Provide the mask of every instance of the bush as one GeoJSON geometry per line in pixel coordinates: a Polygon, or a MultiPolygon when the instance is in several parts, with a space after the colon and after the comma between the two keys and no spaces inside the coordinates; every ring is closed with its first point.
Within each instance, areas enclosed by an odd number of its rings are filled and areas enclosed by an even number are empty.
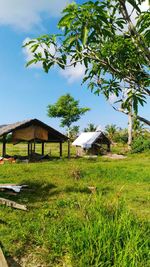
{"type": "Polygon", "coordinates": [[[132,153],[138,153],[142,152],[147,151],[150,149],[150,139],[149,137],[141,136],[139,137],[138,137],[133,140],[132,147],[132,153]]]}

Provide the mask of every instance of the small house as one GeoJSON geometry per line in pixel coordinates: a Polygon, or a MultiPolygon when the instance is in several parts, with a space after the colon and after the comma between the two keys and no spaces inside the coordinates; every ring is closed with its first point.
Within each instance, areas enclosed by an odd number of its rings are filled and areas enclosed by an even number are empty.
{"type": "Polygon", "coordinates": [[[103,154],[110,151],[110,147],[111,143],[110,141],[105,135],[102,131],[98,131],[94,132],[85,132],[81,133],[79,137],[71,144],[74,146],[76,146],[77,152],[77,156],[83,156],[87,154],[90,155],[96,155],[103,154]]]}

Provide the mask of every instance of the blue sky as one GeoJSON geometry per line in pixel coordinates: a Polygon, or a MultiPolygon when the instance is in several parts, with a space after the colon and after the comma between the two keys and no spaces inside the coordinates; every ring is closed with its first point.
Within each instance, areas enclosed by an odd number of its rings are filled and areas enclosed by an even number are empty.
{"type": "MultiPolygon", "coordinates": [[[[80,66],[75,70],[66,71],[62,73],[58,68],[53,69],[47,74],[40,68],[25,68],[25,63],[28,55],[22,48],[23,41],[27,38],[33,38],[41,34],[48,33],[53,33],[57,30],[56,26],[60,16],[60,11],[66,4],[66,0],[21,0],[0,0],[0,39],[1,37],[0,46],[0,107],[1,113],[0,120],[0,124],[11,123],[31,118],[37,118],[49,124],[53,127],[59,129],[59,120],[48,118],[46,113],[47,105],[54,102],[62,95],[68,92],[80,101],[81,106],[86,106],[91,108],[91,111],[86,114],[76,125],[80,125],[82,130],[88,123],[92,123],[103,126],[113,123],[122,127],[127,127],[127,118],[125,115],[115,112],[102,96],[95,96],[85,86],[81,86],[81,75],[83,71],[80,66]]],[[[148,118],[150,113],[149,103],[144,108],[140,109],[140,115],[144,116],[148,118]]]]}

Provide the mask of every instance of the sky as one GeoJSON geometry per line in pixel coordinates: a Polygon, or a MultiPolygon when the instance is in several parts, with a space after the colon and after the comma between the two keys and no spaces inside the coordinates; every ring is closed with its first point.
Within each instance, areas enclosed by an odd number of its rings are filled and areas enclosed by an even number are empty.
{"type": "MultiPolygon", "coordinates": [[[[25,65],[30,56],[29,51],[22,49],[22,44],[29,38],[34,38],[42,34],[49,33],[54,33],[58,31],[57,24],[61,16],[61,11],[69,1],[65,0],[0,0],[0,87],[0,107],[1,113],[0,120],[0,124],[6,124],[24,120],[25,119],[36,118],[63,132],[65,131],[59,127],[60,120],[47,117],[47,106],[56,102],[59,97],[64,94],[69,93],[76,99],[80,100],[80,105],[83,107],[88,107],[92,109],[84,115],[75,125],[80,125],[80,130],[87,126],[88,123],[93,123],[102,127],[102,129],[108,124],[115,124],[121,127],[127,127],[127,116],[113,110],[109,103],[105,100],[103,96],[96,96],[89,91],[86,87],[81,85],[84,69],[81,65],[77,65],[76,69],[72,68],[65,71],[62,71],[56,67],[47,74],[43,71],[39,65],[31,68],[26,68],[25,65]]],[[[140,115],[148,118],[150,113],[149,102],[144,108],[140,108],[140,115]]],[[[81,0],[76,2],[80,3],[85,2],[81,0]]]]}

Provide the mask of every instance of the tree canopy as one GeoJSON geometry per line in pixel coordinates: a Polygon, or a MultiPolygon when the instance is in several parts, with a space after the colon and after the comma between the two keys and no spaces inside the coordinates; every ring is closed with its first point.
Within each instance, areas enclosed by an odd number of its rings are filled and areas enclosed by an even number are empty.
{"type": "MultiPolygon", "coordinates": [[[[63,15],[58,24],[62,34],[56,35],[45,35],[32,40],[27,44],[30,48],[33,54],[33,59],[27,65],[41,61],[44,69],[47,72],[56,64],[63,69],[73,65],[74,67],[79,62],[84,65],[86,69],[83,83],[87,83],[90,90],[97,94],[103,93],[108,100],[111,94],[115,94],[118,98],[118,103],[121,103],[120,110],[126,113],[130,111],[131,103],[132,102],[135,115],[138,116],[138,108],[139,104],[144,105],[148,96],[150,96],[150,89],[149,91],[150,79],[149,71],[150,63],[150,52],[149,48],[150,42],[150,10],[142,12],[140,6],[145,1],[139,0],[116,0],[114,5],[114,0],[103,0],[99,1],[88,1],[83,4],[72,3],[63,10],[63,15]],[[40,46],[43,52],[37,52],[40,46]],[[129,7],[131,7],[131,12],[129,7]]],[[[150,125],[150,121],[139,116],[137,117],[150,125]]]]}
{"type": "Polygon", "coordinates": [[[79,120],[81,116],[85,114],[86,112],[90,110],[89,108],[85,107],[83,108],[79,107],[79,101],[74,99],[70,94],[67,94],[60,97],[55,104],[51,105],[48,106],[48,115],[49,117],[60,118],[61,120],[60,126],[70,128],[71,124],[79,120]]]}

